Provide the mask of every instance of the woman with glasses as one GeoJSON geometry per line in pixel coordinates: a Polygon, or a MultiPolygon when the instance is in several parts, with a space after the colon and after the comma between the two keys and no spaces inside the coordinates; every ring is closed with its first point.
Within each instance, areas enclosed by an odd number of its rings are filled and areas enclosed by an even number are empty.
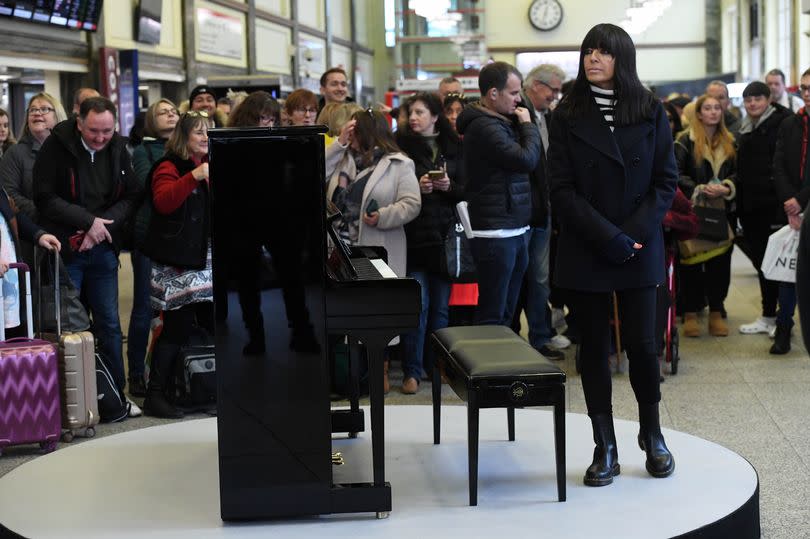
{"type": "MultiPolygon", "coordinates": [[[[720,102],[714,97],[704,95],[697,99],[695,121],[677,137],[674,150],[679,172],[679,187],[688,198],[702,199],[701,204],[724,208],[729,211],[736,194],[735,180],[736,172],[736,152],[733,136],[725,126],[724,114],[720,102]]],[[[730,286],[732,245],[729,245],[689,259],[682,259],[679,268],[680,288],[683,299],[684,322],[682,332],[686,337],[698,337],[702,334],[696,317],[707,301],[710,309],[708,325],[710,335],[718,337],[728,336],[728,327],[724,318],[725,314],[724,302],[730,286]]]]}
{"type": "MultiPolygon", "coordinates": [[[[810,68],[802,74],[800,81],[800,96],[806,105],[796,113],[784,120],[779,129],[774,157],[774,180],[778,199],[782,204],[789,225],[794,229],[800,229],[804,213],[810,199],[810,189],[807,179],[810,174],[810,161],[808,157],[808,132],[810,132],[810,68]]],[[[794,324],[793,317],[796,304],[796,286],[792,283],[779,283],[775,341],[769,353],[776,354],[786,354],[790,349],[791,330],[794,324]]],[[[806,317],[807,311],[802,310],[806,317]]],[[[802,237],[803,242],[808,240],[802,237]]]]}
{"type": "Polygon", "coordinates": [[[636,72],[636,49],[628,33],[613,24],[600,24],[592,28],[582,41],[577,79],[556,108],[550,127],[548,156],[552,209],[559,223],[555,284],[565,290],[566,300],[576,314],[581,337],[580,346],[582,385],[596,445],[592,463],[585,472],[584,483],[589,486],[608,486],[620,472],[612,412],[612,390],[608,356],[611,350],[611,298],[616,294],[623,335],[622,341],[630,361],[629,377],[638,405],[640,429],[637,441],[646,454],[646,470],[654,477],[668,477],[674,470],[674,460],[665,443],[659,424],[660,388],[655,329],[656,289],[664,280],[664,245],[661,222],[673,199],[677,183],[677,170],[672,150],[673,143],[664,108],[641,83],[636,72]]]}
{"type": "Polygon", "coordinates": [[[152,307],[163,312],[163,329],[154,346],[148,386],[143,408],[145,413],[156,417],[177,418],[184,414],[167,399],[167,393],[174,371],[174,364],[180,350],[200,327],[213,336],[213,290],[211,268],[211,242],[210,195],[208,165],[208,130],[214,123],[201,111],[189,111],[180,118],[166,145],[166,154],[155,163],[147,180],[146,194],[153,207],[143,251],[152,260],[151,291],[152,307]]]}
{"type": "MultiPolygon", "coordinates": [[[[0,177],[6,190],[20,211],[24,213],[33,220],[37,221],[38,215],[36,207],[33,201],[33,168],[36,157],[42,144],[48,137],[56,124],[67,119],[65,112],[60,102],[48,93],[41,92],[31,97],[28,103],[26,120],[19,138],[19,143],[10,148],[0,163],[0,177]]],[[[32,252],[23,254],[27,262],[33,263],[32,252]]]]}
{"type": "Polygon", "coordinates": [[[459,137],[443,114],[442,104],[437,94],[423,92],[416,94],[408,100],[409,120],[397,133],[396,140],[402,151],[413,160],[420,188],[422,204],[418,217],[405,226],[407,241],[407,275],[420,283],[422,294],[422,307],[419,329],[403,336],[403,378],[402,393],[416,394],[423,370],[429,373],[433,369],[432,346],[425,347],[425,334],[448,326],[448,303],[452,284],[448,274],[444,251],[444,245],[448,230],[456,223],[455,204],[462,199],[460,186],[463,182],[461,171],[462,159],[459,137]]]}
{"type": "MultiPolygon", "coordinates": [[[[388,254],[388,264],[398,277],[405,277],[407,268],[407,242],[404,226],[418,216],[421,205],[419,184],[415,174],[413,161],[400,151],[389,128],[386,118],[382,113],[369,109],[355,113],[344,127],[337,141],[326,149],[327,199],[332,201],[341,211],[342,217],[336,225],[336,230],[344,241],[351,245],[383,246],[388,254]]],[[[388,391],[387,365],[384,390],[388,391]]]]}
{"type": "Polygon", "coordinates": [[[234,110],[230,114],[228,123],[228,127],[275,127],[280,126],[280,106],[276,100],[267,92],[263,91],[255,91],[246,96],[234,110]]]}
{"type": "Polygon", "coordinates": [[[4,109],[0,108],[0,159],[16,142],[16,140],[11,132],[9,115],[4,109]]]}
{"type": "MultiPolygon", "coordinates": [[[[150,304],[150,294],[151,260],[141,251],[151,213],[151,206],[145,201],[136,209],[132,221],[132,238],[131,261],[133,273],[133,301],[127,337],[128,387],[131,396],[145,397],[146,385],[144,377],[144,365],[153,310],[150,304]]],[[[161,99],[150,105],[145,114],[142,143],[135,148],[133,155],[133,166],[139,190],[143,191],[152,166],[164,155],[166,142],[174,130],[179,118],[175,105],[169,99],[161,99]]]]}
{"type": "Polygon", "coordinates": [[[318,114],[318,100],[316,95],[311,91],[304,89],[297,89],[288,96],[285,102],[285,110],[291,126],[301,126],[314,125],[318,114]]]}

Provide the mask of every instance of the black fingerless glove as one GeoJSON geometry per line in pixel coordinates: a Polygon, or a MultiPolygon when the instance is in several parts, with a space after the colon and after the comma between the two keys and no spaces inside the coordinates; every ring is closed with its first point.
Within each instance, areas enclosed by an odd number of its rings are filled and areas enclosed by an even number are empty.
{"type": "Polygon", "coordinates": [[[619,233],[605,245],[605,255],[613,264],[622,264],[632,259],[635,255],[635,250],[633,247],[635,241],[623,233],[619,233]]]}

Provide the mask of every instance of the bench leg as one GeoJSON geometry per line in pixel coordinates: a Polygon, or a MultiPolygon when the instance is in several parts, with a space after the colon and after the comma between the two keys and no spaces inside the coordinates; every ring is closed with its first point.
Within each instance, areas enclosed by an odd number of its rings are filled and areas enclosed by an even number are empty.
{"type": "Polygon", "coordinates": [[[556,472],[558,495],[558,501],[562,502],[566,500],[566,466],[565,433],[565,389],[563,385],[560,389],[558,398],[554,406],[554,425],[555,447],[556,472]]]}
{"type": "Polygon", "coordinates": [[[470,391],[468,395],[468,402],[467,406],[468,416],[468,458],[469,480],[469,492],[470,506],[477,506],[478,457],[479,425],[479,411],[476,391],[470,391]]]}
{"type": "Polygon", "coordinates": [[[440,442],[441,405],[441,396],[442,386],[440,365],[442,361],[437,353],[434,363],[432,378],[432,393],[433,415],[433,426],[434,444],[439,444],[440,442]]]}
{"type": "Polygon", "coordinates": [[[515,407],[507,407],[507,412],[508,434],[508,441],[515,441],[515,407]]]}

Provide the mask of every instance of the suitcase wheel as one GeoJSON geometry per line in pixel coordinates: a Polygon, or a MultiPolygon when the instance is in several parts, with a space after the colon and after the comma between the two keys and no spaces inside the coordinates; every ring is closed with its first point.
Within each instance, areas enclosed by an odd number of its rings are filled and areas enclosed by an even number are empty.
{"type": "Polygon", "coordinates": [[[88,427],[85,432],[85,436],[88,438],[92,438],[95,436],[96,432],[94,428],[92,427],[88,427]]]}
{"type": "Polygon", "coordinates": [[[57,446],[57,442],[55,441],[49,441],[45,442],[40,442],[40,447],[43,451],[45,453],[49,453],[55,450],[57,446]]]}
{"type": "Polygon", "coordinates": [[[61,438],[63,442],[68,443],[72,442],[74,438],[74,433],[71,431],[66,431],[62,434],[61,438]]]}

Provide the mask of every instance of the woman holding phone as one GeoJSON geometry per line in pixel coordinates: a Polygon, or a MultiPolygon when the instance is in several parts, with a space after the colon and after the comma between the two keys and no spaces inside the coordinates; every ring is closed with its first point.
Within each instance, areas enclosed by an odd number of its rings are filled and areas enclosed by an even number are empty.
{"type": "MultiPolygon", "coordinates": [[[[327,199],[333,201],[343,215],[335,229],[346,243],[385,247],[388,255],[388,264],[398,277],[406,277],[407,261],[407,244],[404,226],[419,215],[421,203],[419,183],[414,172],[414,162],[401,152],[382,113],[369,109],[355,113],[341,131],[337,141],[326,149],[327,199]]],[[[388,391],[387,368],[384,388],[388,391]]]]}
{"type": "Polygon", "coordinates": [[[599,24],[589,31],[581,45],[578,77],[557,108],[550,127],[548,159],[552,207],[560,226],[554,283],[564,290],[582,331],[580,340],[582,385],[596,445],[592,463],[585,472],[584,483],[589,486],[609,485],[620,472],[612,412],[611,374],[609,370],[611,299],[615,292],[626,352],[630,362],[629,378],[638,404],[640,429],[637,441],[646,454],[646,470],[654,477],[668,477],[674,470],[674,460],[665,443],[659,423],[660,388],[655,329],[656,287],[664,281],[664,246],[661,223],[674,197],[678,176],[673,150],[673,140],[664,108],[640,82],[636,70],[635,47],[628,33],[613,24],[599,24]]]}
{"type": "Polygon", "coordinates": [[[396,132],[397,143],[404,153],[413,160],[422,198],[422,206],[418,217],[406,225],[407,247],[407,275],[420,283],[422,295],[422,308],[418,329],[403,336],[403,394],[417,393],[423,370],[430,372],[432,368],[432,346],[425,350],[425,334],[448,326],[448,303],[452,284],[446,269],[444,243],[448,230],[455,222],[455,204],[461,200],[460,182],[462,161],[459,137],[443,113],[440,98],[434,93],[418,93],[408,100],[409,122],[396,132]]]}

